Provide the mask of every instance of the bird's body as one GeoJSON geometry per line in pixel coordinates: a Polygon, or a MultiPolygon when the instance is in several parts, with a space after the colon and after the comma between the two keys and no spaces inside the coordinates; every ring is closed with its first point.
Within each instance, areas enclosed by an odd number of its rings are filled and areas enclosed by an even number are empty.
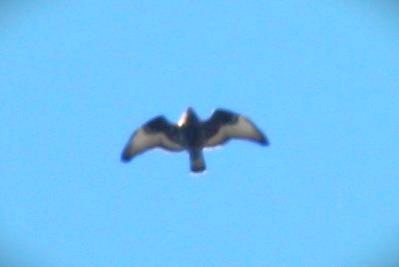
{"type": "Polygon", "coordinates": [[[193,172],[200,172],[206,169],[205,162],[203,156],[202,150],[204,146],[204,135],[203,131],[201,127],[201,123],[196,115],[193,111],[189,109],[183,117],[183,118],[178,126],[179,128],[180,126],[182,144],[185,149],[189,152],[191,165],[190,168],[193,172]]]}
{"type": "Polygon", "coordinates": [[[135,156],[151,148],[160,147],[170,151],[180,151],[187,150],[190,156],[190,169],[194,172],[202,172],[206,168],[202,150],[207,147],[212,147],[223,144],[232,138],[246,139],[257,142],[262,145],[268,145],[269,143],[265,135],[250,121],[241,115],[225,110],[220,109],[216,110],[208,120],[201,121],[192,108],[188,108],[179,121],[177,125],[170,123],[162,116],[156,117],[146,123],[133,134],[129,140],[122,153],[122,161],[128,162],[135,156]]]}

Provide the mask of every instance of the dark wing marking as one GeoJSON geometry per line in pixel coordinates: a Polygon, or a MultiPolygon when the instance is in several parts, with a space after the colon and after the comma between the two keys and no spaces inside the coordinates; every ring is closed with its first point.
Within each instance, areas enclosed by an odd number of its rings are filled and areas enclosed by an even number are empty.
{"type": "Polygon", "coordinates": [[[254,141],[259,143],[263,145],[268,145],[269,143],[267,137],[257,128],[255,124],[248,119],[239,114],[230,111],[219,109],[217,109],[207,121],[205,121],[203,125],[205,141],[205,147],[211,147],[223,144],[233,138],[244,139],[254,141]]]}
{"type": "Polygon", "coordinates": [[[159,116],[154,118],[146,123],[140,128],[133,133],[125,147],[122,153],[121,157],[122,161],[129,161],[135,156],[148,150],[152,148],[159,147],[171,151],[179,151],[183,150],[183,146],[179,143],[179,131],[178,127],[170,123],[162,116],[159,116]]]}

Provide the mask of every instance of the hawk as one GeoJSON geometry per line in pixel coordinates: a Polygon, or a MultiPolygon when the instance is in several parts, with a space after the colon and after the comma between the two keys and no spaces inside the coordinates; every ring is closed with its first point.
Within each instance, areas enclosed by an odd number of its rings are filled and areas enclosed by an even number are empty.
{"type": "Polygon", "coordinates": [[[269,145],[267,137],[260,131],[256,125],[247,118],[237,113],[223,109],[216,109],[211,116],[211,117],[204,121],[201,120],[190,106],[182,115],[177,125],[170,122],[163,116],[158,116],[148,121],[133,133],[123,150],[121,156],[122,162],[127,162],[136,156],[148,150],[158,147],[170,151],[176,152],[185,150],[189,153],[190,161],[190,168],[192,172],[203,172],[206,168],[205,162],[202,149],[222,145],[232,139],[240,139],[252,141],[264,146],[269,145]]]}

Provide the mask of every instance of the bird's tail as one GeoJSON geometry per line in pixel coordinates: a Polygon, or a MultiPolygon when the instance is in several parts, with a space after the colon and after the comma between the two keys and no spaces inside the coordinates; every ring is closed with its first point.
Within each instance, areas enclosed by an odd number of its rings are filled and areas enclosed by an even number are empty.
{"type": "Polygon", "coordinates": [[[192,172],[201,172],[205,170],[206,168],[202,150],[191,150],[189,151],[190,157],[190,167],[192,172]]]}

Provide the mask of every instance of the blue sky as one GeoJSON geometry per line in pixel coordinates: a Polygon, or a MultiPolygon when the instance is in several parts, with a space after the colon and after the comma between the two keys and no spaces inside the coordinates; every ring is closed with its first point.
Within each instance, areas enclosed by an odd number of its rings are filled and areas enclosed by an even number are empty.
{"type": "Polygon", "coordinates": [[[399,48],[398,15],[392,4],[361,1],[99,1],[39,1],[32,3],[2,4],[0,50],[0,174],[0,255],[7,264],[61,267],[68,266],[264,266],[282,267],[357,266],[395,266],[399,234],[398,124],[399,108],[399,48]],[[187,155],[152,150],[126,165],[119,161],[120,153],[131,133],[148,119],[162,113],[174,122],[187,106],[193,106],[204,120],[217,107],[229,108],[251,117],[269,137],[272,145],[267,148],[237,141],[223,148],[205,153],[208,170],[204,176],[190,175],[187,155]]]}

